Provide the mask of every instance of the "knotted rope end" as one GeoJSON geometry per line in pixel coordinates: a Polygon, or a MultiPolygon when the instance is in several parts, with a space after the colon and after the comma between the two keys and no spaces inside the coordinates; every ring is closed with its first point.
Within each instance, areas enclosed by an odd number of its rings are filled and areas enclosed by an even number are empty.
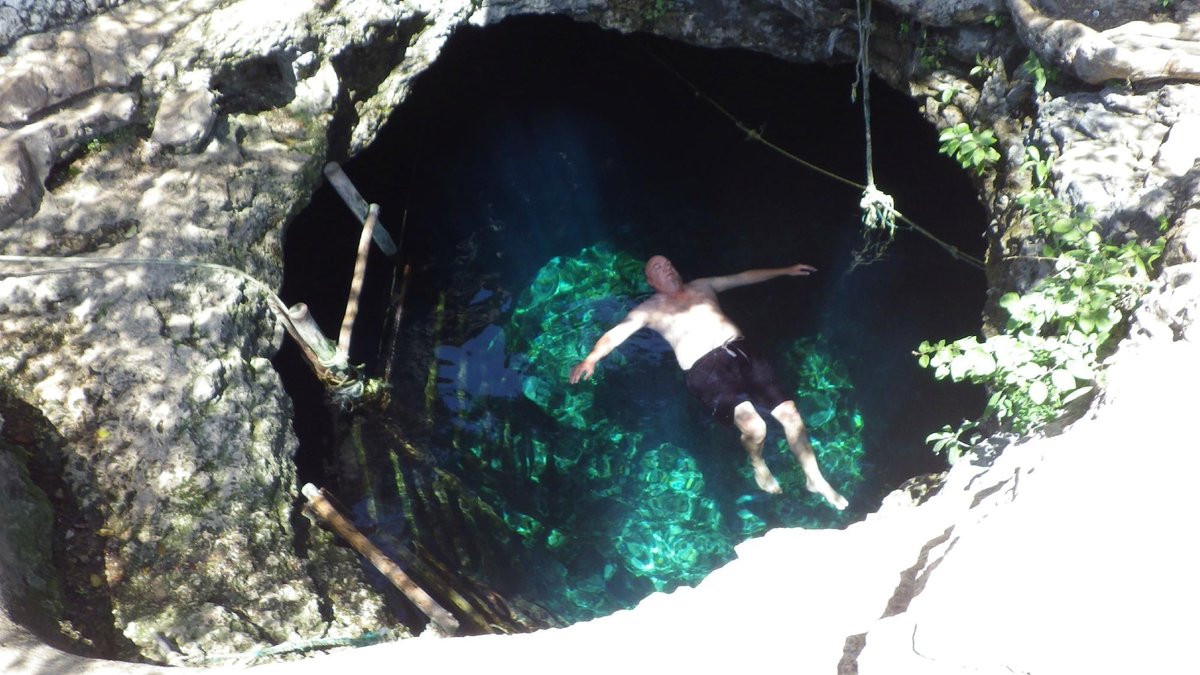
{"type": "Polygon", "coordinates": [[[896,214],[893,197],[879,190],[873,185],[868,185],[864,191],[860,203],[863,225],[869,230],[884,230],[890,234],[894,233],[896,214]]]}

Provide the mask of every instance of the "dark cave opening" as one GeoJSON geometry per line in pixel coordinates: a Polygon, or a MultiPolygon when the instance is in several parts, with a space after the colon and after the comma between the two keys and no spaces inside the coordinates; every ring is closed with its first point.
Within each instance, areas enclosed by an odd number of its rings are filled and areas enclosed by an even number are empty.
{"type": "MultiPolygon", "coordinates": [[[[696,579],[664,571],[679,561],[659,556],[662,535],[636,545],[629,523],[650,518],[628,502],[653,500],[685,538],[708,542],[693,526],[702,519],[733,538],[751,536],[769,525],[841,526],[874,509],[882,496],[908,478],[945,467],[923,442],[928,432],[979,414],[984,396],[976,389],[934,381],[910,354],[921,341],[977,333],[986,286],[984,276],[913,232],[900,232],[881,261],[852,269],[852,254],[861,243],[859,193],[753,142],[661,65],[662,60],[775,144],[839,175],[861,182],[864,171],[862,109],[850,99],[852,69],[791,65],[751,51],[699,49],[648,36],[624,36],[560,18],[530,17],[456,33],[370,148],[343,167],[365,198],[376,203],[410,270],[397,340],[389,331],[392,302],[403,275],[373,251],[351,356],[377,376],[391,363],[391,435],[356,435],[358,447],[401,437],[422,449],[426,462],[445,470],[482,510],[452,525],[467,541],[486,528],[473,521],[494,516],[505,531],[491,533],[497,542],[458,541],[438,555],[468,565],[492,586],[571,619],[632,604],[652,590],[696,579]],[[820,269],[811,278],[778,280],[722,294],[722,308],[783,367],[799,339],[817,340],[837,367],[819,366],[852,383],[857,421],[862,468],[849,515],[838,519],[795,497],[770,504],[744,480],[745,457],[733,432],[712,426],[691,406],[679,372],[654,336],[638,337],[601,365],[607,378],[588,391],[586,429],[577,429],[530,403],[561,398],[567,379],[530,376],[535,348],[518,349],[513,313],[554,311],[554,304],[538,304],[537,282],[550,272],[576,295],[604,294],[591,268],[661,253],[673,259],[685,278],[805,262],[820,269]],[[611,495],[592,463],[590,483],[572,474],[617,440],[629,444],[618,464],[670,463],[674,476],[704,484],[691,494],[656,490],[611,495]],[[628,518],[599,536],[583,535],[580,525],[610,518],[628,518]],[[515,560],[555,570],[544,575],[507,573],[515,560]],[[597,442],[568,459],[557,449],[585,443],[589,429],[597,442]],[[508,539],[523,541],[522,553],[505,552],[508,539]],[[548,592],[571,597],[560,605],[544,598],[548,592]]],[[[872,90],[875,177],[902,212],[947,242],[973,255],[981,254],[984,215],[966,175],[937,152],[936,135],[909,98],[876,82],[872,90]]],[[[405,487],[394,446],[370,467],[348,468],[345,416],[329,412],[319,385],[289,342],[275,361],[296,408],[300,479],[331,486],[353,504],[359,523],[403,549],[419,536],[412,519],[429,515],[419,504],[420,480],[405,487]]],[[[327,335],[335,335],[345,301],[360,226],[327,184],[287,230],[284,300],[307,303],[327,335]]],[[[689,563],[719,565],[729,546],[676,545],[689,563]]],[[[623,308],[594,298],[586,313],[615,321],[623,308]]],[[[572,334],[563,334],[540,355],[573,353],[572,334]]]]}

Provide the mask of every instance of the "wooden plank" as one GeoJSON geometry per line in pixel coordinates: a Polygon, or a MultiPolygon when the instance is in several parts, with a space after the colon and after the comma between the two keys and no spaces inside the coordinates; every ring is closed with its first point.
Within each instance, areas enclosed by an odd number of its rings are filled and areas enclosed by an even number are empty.
{"type": "MultiPolygon", "coordinates": [[[[328,181],[361,223],[365,223],[368,216],[369,207],[367,202],[360,194],[337,162],[330,162],[326,164],[323,171],[328,181]]],[[[390,258],[395,258],[398,248],[393,240],[384,227],[382,223],[377,221],[374,226],[372,232],[373,239],[383,253],[390,258]]]]}
{"type": "Polygon", "coordinates": [[[308,501],[308,505],[313,512],[332,527],[335,532],[366,558],[382,573],[415,605],[428,617],[443,635],[454,636],[460,628],[458,620],[448,612],[421,588],[394,562],[379,549],[333,506],[320,489],[311,484],[305,484],[301,491],[308,501]]]}

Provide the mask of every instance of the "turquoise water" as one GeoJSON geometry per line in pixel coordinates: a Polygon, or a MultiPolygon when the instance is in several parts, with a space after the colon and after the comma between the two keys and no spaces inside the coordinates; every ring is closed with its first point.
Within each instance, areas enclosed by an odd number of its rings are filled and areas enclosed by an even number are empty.
{"type": "MultiPolygon", "coordinates": [[[[402,278],[382,260],[373,260],[352,356],[376,374],[388,371],[394,388],[392,408],[363,420],[357,449],[349,453],[345,420],[334,426],[319,414],[297,416],[302,478],[325,482],[354,507],[360,525],[396,554],[430,555],[464,578],[571,622],[630,606],[651,592],[694,583],[732,558],[736,544],[774,527],[842,527],[873,509],[881,495],[908,477],[942,467],[923,444],[925,434],[982,408],[979,392],[932,381],[910,355],[921,340],[976,331],[985,280],[927,243],[903,233],[883,261],[850,271],[858,243],[858,194],[798,168],[745,139],[645,56],[648,48],[665,57],[784,146],[852,178],[862,173],[860,114],[847,97],[852,72],[787,66],[754,54],[694,50],[653,40],[625,38],[559,20],[528,20],[456,35],[439,63],[422,77],[375,147],[345,168],[365,196],[381,203],[383,217],[411,265],[398,332],[392,334],[392,297],[402,278]],[[825,475],[852,503],[842,514],[810,494],[776,424],[769,430],[767,460],[785,491],[776,497],[758,491],[736,432],[712,422],[689,396],[677,365],[661,337],[643,330],[601,363],[594,380],[571,387],[566,376],[604,330],[649,293],[640,270],[645,258],[668,254],[686,278],[807,262],[821,270],[811,277],[781,279],[721,294],[722,306],[770,359],[806,417],[825,475]]],[[[984,225],[965,177],[936,154],[936,139],[902,96],[877,90],[876,175],[906,214],[970,251],[984,225]]],[[[285,299],[307,301],[330,333],[339,319],[356,236],[354,223],[333,194],[323,189],[289,233],[285,299]]],[[[301,372],[287,381],[298,407],[318,396],[301,372]]]]}
{"type": "MultiPolygon", "coordinates": [[[[550,417],[558,430],[571,430],[552,447],[531,438],[536,460],[526,478],[536,485],[548,471],[577,476],[586,492],[612,496],[625,510],[614,528],[601,528],[599,546],[613,548],[629,573],[648,580],[659,590],[697,581],[732,556],[732,544],[766,530],[768,521],[785,526],[832,526],[845,519],[802,490],[804,478],[781,439],[773,447],[772,464],[793,499],[759,499],[745,466],[722,461],[724,472],[708,479],[731,483],[735,490],[708,489],[696,455],[723,457],[737,447],[735,433],[702,420],[687,419],[692,403],[675,392],[645,396],[643,387],[620,388],[621,402],[597,404],[598,393],[610,387],[608,373],[614,369],[678,383],[679,376],[663,349],[630,348],[605,361],[594,380],[564,387],[565,374],[585,356],[596,339],[623,316],[647,290],[640,276],[642,261],[598,245],[569,258],[554,258],[539,270],[529,288],[520,295],[507,328],[510,364],[522,377],[521,395],[550,417]],[[734,519],[722,512],[721,501],[733,497],[734,519]],[[677,422],[660,433],[663,418],[677,422]]],[[[820,340],[799,339],[786,354],[782,365],[801,382],[796,398],[815,435],[832,483],[844,494],[853,497],[861,481],[862,415],[855,405],[851,381],[820,340]]],[[[483,434],[470,450],[499,466],[488,437],[483,434]]],[[[442,385],[443,396],[453,396],[471,385],[469,377],[459,377],[442,385]]]]}
{"type": "MultiPolygon", "coordinates": [[[[593,381],[568,386],[566,376],[595,340],[647,293],[639,260],[604,243],[548,260],[493,324],[436,346],[424,406],[431,423],[429,444],[447,452],[441,463],[474,487],[474,493],[497,512],[525,566],[562,572],[550,585],[519,583],[508,587],[570,621],[608,613],[651,590],[666,590],[700,581],[710,571],[732,559],[734,545],[773,526],[837,527],[852,519],[804,490],[804,476],[777,432],[770,441],[766,456],[786,495],[772,496],[758,491],[735,431],[709,421],[684,391],[681,374],[661,339],[647,333],[604,360],[593,381]]],[[[778,356],[787,380],[798,383],[795,395],[831,484],[854,501],[863,481],[863,418],[848,374],[821,337],[798,337],[778,356]]],[[[413,420],[414,400],[408,400],[394,418],[413,420]]],[[[480,293],[474,304],[487,303],[495,293],[480,293]]]]}

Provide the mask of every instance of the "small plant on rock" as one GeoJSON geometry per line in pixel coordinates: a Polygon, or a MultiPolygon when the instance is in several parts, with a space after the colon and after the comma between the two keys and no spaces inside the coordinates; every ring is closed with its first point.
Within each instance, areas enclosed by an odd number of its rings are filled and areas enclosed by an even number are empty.
{"type": "Polygon", "coordinates": [[[1000,57],[987,57],[981,54],[977,54],[975,60],[975,64],[969,72],[970,76],[986,80],[1003,66],[1000,57]]]}
{"type": "Polygon", "coordinates": [[[1026,58],[1018,67],[1017,72],[1023,76],[1028,77],[1036,94],[1040,95],[1044,92],[1048,83],[1056,80],[1058,76],[1055,71],[1046,67],[1041,61],[1037,54],[1030,51],[1026,58]]]}
{"type": "Polygon", "coordinates": [[[981,175],[1000,160],[1000,154],[994,147],[997,141],[993,132],[989,129],[974,131],[967,122],[961,122],[943,130],[939,135],[940,153],[948,155],[960,163],[963,168],[975,171],[976,175],[981,175]]]}
{"type": "Polygon", "coordinates": [[[643,12],[643,17],[648,21],[655,21],[660,19],[673,9],[675,0],[647,0],[643,12]]]}
{"type": "Polygon", "coordinates": [[[1038,188],[1044,188],[1049,180],[1050,172],[1053,163],[1051,158],[1047,157],[1043,157],[1039,149],[1035,146],[1026,146],[1022,168],[1029,171],[1033,187],[1038,188]]]}
{"type": "Polygon", "coordinates": [[[981,440],[981,436],[977,433],[971,433],[967,441],[962,440],[963,434],[974,432],[978,429],[978,423],[964,420],[958,428],[953,428],[949,425],[945,425],[942,429],[927,436],[926,443],[932,445],[932,449],[935,454],[945,454],[949,463],[953,464],[973,445],[981,440]]]}
{"type": "Polygon", "coordinates": [[[923,69],[930,71],[942,68],[949,53],[949,48],[945,37],[939,36],[931,38],[923,28],[921,34],[921,42],[917,49],[918,61],[923,69]]]}

